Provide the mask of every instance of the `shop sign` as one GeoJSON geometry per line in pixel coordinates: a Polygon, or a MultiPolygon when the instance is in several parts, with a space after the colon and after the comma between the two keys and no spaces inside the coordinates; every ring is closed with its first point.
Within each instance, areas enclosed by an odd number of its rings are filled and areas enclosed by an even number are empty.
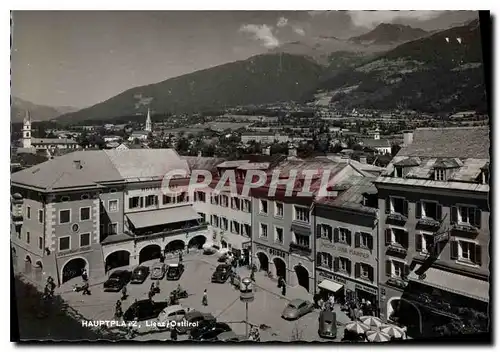
{"type": "Polygon", "coordinates": [[[286,252],[276,249],[267,247],[259,244],[256,244],[256,250],[260,250],[264,251],[270,255],[272,256],[276,256],[280,257],[284,259],[286,258],[286,252]]]}
{"type": "Polygon", "coordinates": [[[84,252],[88,252],[92,251],[92,247],[90,246],[85,246],[87,247],[82,247],[74,249],[68,250],[69,251],[59,252],[57,253],[57,257],[64,257],[70,255],[84,252]]]}
{"type": "Polygon", "coordinates": [[[318,272],[319,276],[323,277],[323,278],[335,281],[344,285],[346,285],[346,279],[339,275],[321,271],[318,272]]]}
{"type": "Polygon", "coordinates": [[[364,285],[359,284],[355,284],[355,289],[364,291],[372,294],[376,296],[378,293],[377,289],[364,285]]]}
{"type": "Polygon", "coordinates": [[[352,249],[348,249],[344,247],[338,246],[333,246],[332,248],[340,252],[354,256],[360,257],[364,259],[367,259],[369,256],[369,254],[363,251],[360,251],[352,249]]]}

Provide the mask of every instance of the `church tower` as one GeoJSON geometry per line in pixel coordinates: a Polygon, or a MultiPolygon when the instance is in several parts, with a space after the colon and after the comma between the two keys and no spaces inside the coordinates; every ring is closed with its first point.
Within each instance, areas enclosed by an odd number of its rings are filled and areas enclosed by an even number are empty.
{"type": "Polygon", "coordinates": [[[152,127],[150,114],[150,110],[148,107],[147,120],[146,118],[145,130],[146,132],[150,132],[152,131],[152,127]]]}
{"type": "Polygon", "coordinates": [[[23,148],[31,148],[31,117],[29,111],[26,111],[26,113],[23,121],[23,125],[22,134],[23,132],[22,142],[23,148]]]}

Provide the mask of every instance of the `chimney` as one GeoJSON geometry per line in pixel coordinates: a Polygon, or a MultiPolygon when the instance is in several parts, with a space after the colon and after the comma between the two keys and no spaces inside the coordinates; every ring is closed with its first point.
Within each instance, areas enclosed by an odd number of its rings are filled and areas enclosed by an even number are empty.
{"type": "Polygon", "coordinates": [[[271,153],[271,147],[269,146],[263,149],[263,154],[266,155],[270,155],[271,153]]]}
{"type": "Polygon", "coordinates": [[[412,144],[413,140],[413,132],[404,132],[403,135],[403,141],[405,146],[412,144]]]}
{"type": "Polygon", "coordinates": [[[82,169],[82,165],[80,160],[74,160],[73,163],[75,168],[78,169],[82,169]]]}
{"type": "Polygon", "coordinates": [[[360,163],[367,164],[367,158],[364,156],[363,156],[359,158],[360,163]]]}
{"type": "Polygon", "coordinates": [[[297,155],[297,149],[295,147],[291,146],[288,149],[288,156],[291,157],[296,157],[297,155]]]}

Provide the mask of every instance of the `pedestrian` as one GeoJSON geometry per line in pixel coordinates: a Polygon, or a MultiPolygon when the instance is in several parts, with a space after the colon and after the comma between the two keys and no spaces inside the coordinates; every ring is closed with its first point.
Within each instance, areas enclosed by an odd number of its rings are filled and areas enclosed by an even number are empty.
{"type": "Polygon", "coordinates": [[[252,269],[250,276],[250,279],[255,282],[255,271],[253,266],[252,269]]]}
{"type": "Polygon", "coordinates": [[[155,290],[155,286],[154,282],[152,282],[150,288],[150,293],[151,291],[154,295],[155,290]]]}
{"type": "Polygon", "coordinates": [[[205,289],[203,295],[202,301],[202,305],[206,306],[208,305],[207,290],[208,289],[205,289]]]}
{"type": "Polygon", "coordinates": [[[175,327],[171,329],[170,337],[172,341],[177,341],[177,331],[175,327]]]}
{"type": "Polygon", "coordinates": [[[245,262],[245,257],[243,253],[240,255],[240,266],[244,266],[245,262]]]}
{"type": "Polygon", "coordinates": [[[189,253],[189,245],[186,249],[187,253],[188,255],[189,253]]]}
{"type": "Polygon", "coordinates": [[[127,298],[127,290],[126,286],[123,286],[122,290],[121,291],[122,295],[121,300],[126,300],[127,298]]]}
{"type": "Polygon", "coordinates": [[[286,284],[283,284],[282,287],[282,295],[285,296],[286,296],[286,284]]]}
{"type": "Polygon", "coordinates": [[[86,281],[82,288],[82,295],[91,295],[91,293],[89,289],[89,283],[86,281]]]}
{"type": "Polygon", "coordinates": [[[88,277],[87,270],[84,268],[82,271],[81,278],[82,276],[82,280],[86,282],[87,280],[88,282],[88,277]]]}
{"type": "Polygon", "coordinates": [[[148,293],[148,298],[151,302],[154,295],[154,293],[150,290],[148,293]]]}
{"type": "Polygon", "coordinates": [[[330,304],[332,308],[333,309],[335,302],[335,298],[333,294],[331,294],[329,298],[330,304]]]}
{"type": "Polygon", "coordinates": [[[281,276],[279,276],[277,282],[277,287],[280,288],[281,288],[282,284],[281,280],[281,276]]]}
{"type": "Polygon", "coordinates": [[[179,251],[179,264],[183,262],[183,258],[182,251],[179,251]]]}
{"type": "Polygon", "coordinates": [[[164,263],[165,262],[165,258],[164,254],[160,254],[160,263],[164,263]]]}

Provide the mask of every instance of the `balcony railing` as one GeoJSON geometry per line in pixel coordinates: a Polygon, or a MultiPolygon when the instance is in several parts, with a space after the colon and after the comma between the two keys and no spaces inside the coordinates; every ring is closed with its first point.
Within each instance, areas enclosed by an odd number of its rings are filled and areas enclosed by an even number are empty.
{"type": "Polygon", "coordinates": [[[388,214],[386,218],[386,222],[389,223],[402,224],[406,223],[408,219],[407,216],[404,215],[400,213],[390,213],[392,214],[388,214]]]}
{"type": "Polygon", "coordinates": [[[390,252],[406,256],[407,252],[407,248],[403,247],[401,244],[397,243],[392,243],[387,246],[387,252],[390,252]]]}
{"type": "Polygon", "coordinates": [[[203,230],[207,229],[207,223],[203,223],[198,225],[184,228],[176,229],[166,229],[159,231],[154,231],[140,232],[136,231],[135,233],[132,231],[126,231],[128,234],[137,238],[145,238],[143,237],[153,238],[166,236],[170,236],[183,233],[189,233],[203,230]]]}
{"type": "Polygon", "coordinates": [[[404,289],[406,288],[408,284],[407,280],[406,280],[399,278],[389,278],[386,283],[388,285],[402,289],[404,289]]]}
{"type": "Polygon", "coordinates": [[[294,252],[299,254],[308,256],[309,255],[312,253],[312,249],[307,246],[301,245],[293,242],[291,243],[290,244],[290,252],[294,252]]]}
{"type": "Polygon", "coordinates": [[[456,224],[451,228],[452,232],[459,232],[467,234],[477,234],[479,233],[479,229],[476,227],[472,225],[466,224],[456,224]]]}
{"type": "Polygon", "coordinates": [[[436,230],[440,228],[441,222],[438,220],[430,218],[420,218],[417,223],[417,227],[422,228],[430,229],[431,230],[436,230]]]}

